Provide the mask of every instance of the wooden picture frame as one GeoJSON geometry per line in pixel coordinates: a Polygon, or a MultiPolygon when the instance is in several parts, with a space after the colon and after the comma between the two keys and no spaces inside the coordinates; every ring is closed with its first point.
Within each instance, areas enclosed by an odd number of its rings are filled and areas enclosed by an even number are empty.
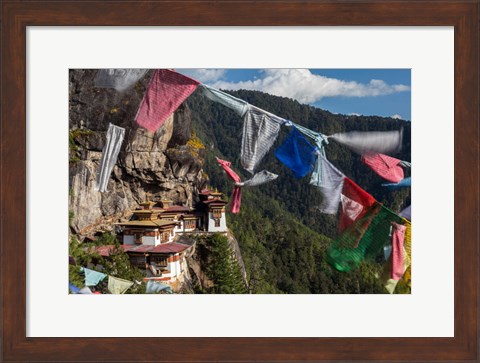
{"type": "Polygon", "coordinates": [[[2,1],[1,157],[1,273],[1,355],[2,361],[216,361],[331,361],[335,360],[456,361],[479,361],[478,336],[479,250],[478,224],[479,198],[479,1],[345,1],[241,1],[123,1],[113,2],[91,1],[6,1],[2,1]],[[26,172],[26,27],[48,25],[63,26],[152,26],[156,25],[181,26],[319,26],[453,26],[455,30],[455,154],[454,158],[455,168],[455,257],[455,336],[451,338],[32,338],[26,337],[26,172]]]}

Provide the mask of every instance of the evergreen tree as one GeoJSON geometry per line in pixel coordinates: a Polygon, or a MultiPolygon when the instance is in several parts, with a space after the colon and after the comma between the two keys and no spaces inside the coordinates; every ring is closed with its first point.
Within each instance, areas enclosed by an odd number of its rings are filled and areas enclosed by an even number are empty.
{"type": "Polygon", "coordinates": [[[221,294],[242,294],[247,292],[245,284],[243,280],[241,270],[232,250],[229,245],[227,237],[219,234],[214,234],[208,241],[211,247],[211,262],[208,267],[208,273],[214,284],[214,292],[221,294]]]}
{"type": "Polygon", "coordinates": [[[69,245],[69,256],[72,256],[75,262],[75,265],[69,265],[69,282],[75,286],[81,288],[85,285],[85,279],[83,274],[79,268],[84,267],[96,260],[101,260],[101,256],[95,253],[91,253],[92,244],[88,243],[83,243],[79,242],[75,235],[71,235],[69,245]]]}
{"type": "MultiPolygon", "coordinates": [[[[104,269],[103,273],[126,280],[134,282],[134,285],[126,291],[126,294],[141,294],[146,292],[146,286],[143,282],[142,284],[144,276],[140,270],[136,267],[131,265],[128,254],[124,251],[118,243],[116,243],[114,248],[110,251],[108,259],[105,259],[104,269]]],[[[106,283],[109,279],[105,279],[102,287],[106,289],[106,283]]]]}

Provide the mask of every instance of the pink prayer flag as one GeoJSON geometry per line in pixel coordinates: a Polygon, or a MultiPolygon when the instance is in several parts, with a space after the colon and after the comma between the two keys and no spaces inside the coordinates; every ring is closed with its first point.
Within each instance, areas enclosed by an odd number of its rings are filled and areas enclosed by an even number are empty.
{"type": "MultiPolygon", "coordinates": [[[[236,214],[240,211],[241,201],[241,187],[235,185],[232,195],[232,199],[230,208],[232,213],[236,214]]],[[[217,161],[224,170],[229,178],[233,181],[238,183],[241,182],[241,178],[230,168],[231,164],[230,162],[217,158],[216,157],[217,161]]]]}
{"type": "Polygon", "coordinates": [[[232,181],[237,182],[241,182],[241,178],[230,168],[231,164],[231,162],[230,162],[216,158],[218,163],[219,163],[232,181]]]}
{"type": "Polygon", "coordinates": [[[399,164],[401,160],[382,154],[376,153],[371,154],[366,154],[362,155],[362,161],[372,169],[373,171],[386,180],[396,183],[404,179],[404,172],[399,164]]]}
{"type": "Polygon", "coordinates": [[[232,194],[231,208],[230,206],[231,212],[235,214],[240,212],[241,200],[241,187],[235,186],[232,194]]]}
{"type": "Polygon", "coordinates": [[[392,240],[392,279],[396,280],[400,280],[405,272],[404,259],[405,259],[404,252],[404,242],[406,226],[402,225],[392,222],[393,231],[392,240]]]}
{"type": "Polygon", "coordinates": [[[136,120],[138,124],[154,133],[165,121],[195,90],[200,83],[174,71],[163,69],[155,71],[141,103],[136,116],[136,120]]]}

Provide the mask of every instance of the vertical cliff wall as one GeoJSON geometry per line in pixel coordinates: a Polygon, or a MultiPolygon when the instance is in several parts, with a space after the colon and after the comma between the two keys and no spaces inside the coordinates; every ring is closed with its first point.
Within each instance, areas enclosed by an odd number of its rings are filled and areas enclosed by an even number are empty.
{"type": "Polygon", "coordinates": [[[153,71],[150,71],[129,90],[120,93],[114,89],[103,89],[94,87],[95,70],[71,70],[69,76],[69,132],[70,150],[69,207],[71,220],[70,225],[72,232],[81,237],[112,229],[111,223],[126,215],[141,202],[147,199],[168,198],[176,203],[192,205],[197,191],[205,186],[208,180],[202,169],[205,153],[203,145],[192,133],[190,111],[184,104],[170,117],[158,131],[153,134],[137,126],[134,120],[138,108],[153,71]],[[109,123],[122,127],[126,129],[125,137],[119,157],[108,182],[108,192],[101,193],[94,190],[96,176],[109,123]]]}

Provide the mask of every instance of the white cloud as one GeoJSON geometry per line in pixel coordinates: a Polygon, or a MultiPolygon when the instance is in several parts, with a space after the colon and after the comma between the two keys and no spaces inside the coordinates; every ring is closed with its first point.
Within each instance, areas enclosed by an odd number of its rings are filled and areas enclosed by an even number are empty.
{"type": "Polygon", "coordinates": [[[357,113],[350,113],[347,115],[352,116],[363,116],[361,114],[357,113]]]}
{"type": "Polygon", "coordinates": [[[403,119],[401,115],[397,114],[392,115],[390,117],[394,119],[403,119]]]}
{"type": "Polygon", "coordinates": [[[226,73],[226,69],[180,69],[179,72],[202,83],[210,83],[218,81],[224,78],[226,73]]]}
{"type": "Polygon", "coordinates": [[[262,72],[262,77],[250,81],[230,82],[222,80],[214,81],[206,81],[212,86],[221,89],[232,90],[245,89],[262,91],[271,94],[292,98],[304,103],[315,103],[325,97],[366,97],[386,95],[410,90],[409,86],[403,85],[390,85],[381,80],[372,79],[369,83],[360,83],[353,81],[346,81],[314,74],[307,69],[267,69],[262,72]]]}

